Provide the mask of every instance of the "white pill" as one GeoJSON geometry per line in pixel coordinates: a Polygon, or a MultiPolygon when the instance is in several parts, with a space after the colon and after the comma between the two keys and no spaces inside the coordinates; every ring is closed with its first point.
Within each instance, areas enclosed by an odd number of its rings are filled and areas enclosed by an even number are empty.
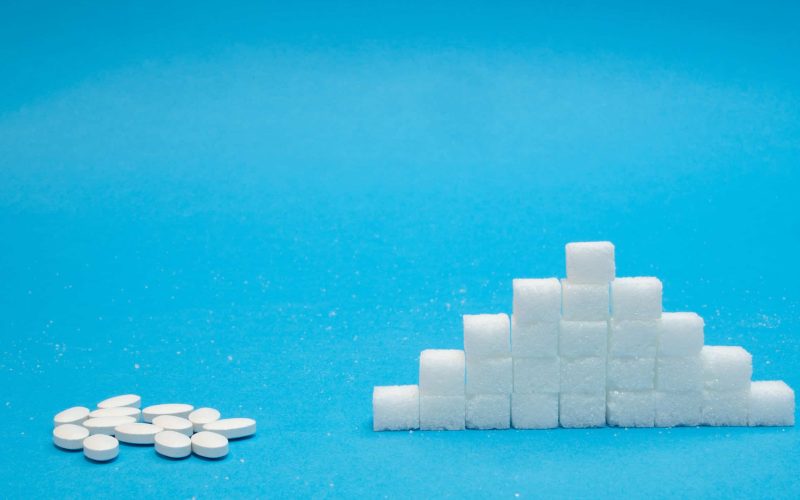
{"type": "Polygon", "coordinates": [[[119,443],[117,439],[111,436],[102,434],[94,434],[84,439],[83,443],[84,455],[91,460],[100,461],[108,461],[117,457],[119,450],[119,443]]]}
{"type": "Polygon", "coordinates": [[[163,430],[161,427],[148,423],[134,422],[118,425],[115,429],[115,436],[119,441],[130,444],[154,444],[154,436],[163,430]]]}
{"type": "Polygon", "coordinates": [[[190,438],[186,435],[179,432],[169,430],[165,430],[155,435],[154,441],[156,452],[164,456],[171,458],[183,458],[189,456],[192,450],[192,443],[190,438]]]}
{"type": "Polygon", "coordinates": [[[151,422],[153,418],[162,415],[173,415],[183,417],[185,418],[193,411],[194,407],[188,404],[160,404],[147,407],[142,410],[142,417],[145,422],[151,422]]]}
{"type": "Polygon", "coordinates": [[[256,430],[256,420],[249,418],[228,418],[215,421],[204,425],[203,430],[214,432],[222,435],[229,439],[233,439],[246,437],[255,434],[256,430]]]}
{"type": "Polygon", "coordinates": [[[89,430],[91,435],[100,434],[113,435],[116,427],[123,424],[132,423],[136,422],[136,418],[124,416],[120,416],[118,417],[109,417],[91,418],[84,421],[82,425],[89,430]]]}
{"type": "Polygon", "coordinates": [[[212,422],[219,420],[221,415],[219,411],[213,408],[205,407],[194,410],[189,414],[188,418],[192,423],[194,427],[194,431],[198,432],[203,430],[203,425],[212,422]]]}
{"type": "Polygon", "coordinates": [[[53,433],[53,441],[55,445],[63,449],[70,450],[80,450],[83,446],[83,440],[90,435],[89,430],[80,425],[70,424],[63,424],[54,428],[53,433]]]}
{"type": "Polygon", "coordinates": [[[214,432],[202,431],[191,436],[192,451],[197,455],[206,458],[212,458],[212,459],[224,457],[228,452],[228,439],[224,436],[214,432]]]}
{"type": "Polygon", "coordinates": [[[141,396],[134,394],[126,394],[109,398],[102,401],[96,406],[99,408],[128,407],[141,408],[141,396]]]}
{"type": "Polygon", "coordinates": [[[154,418],[152,423],[165,430],[172,430],[190,436],[193,434],[193,426],[192,422],[185,418],[172,415],[162,415],[154,418]]]}
{"type": "Polygon", "coordinates": [[[115,417],[124,416],[134,417],[138,421],[142,412],[138,408],[130,407],[114,407],[110,408],[103,408],[94,410],[89,413],[89,418],[115,417]]]}
{"type": "Polygon", "coordinates": [[[53,420],[54,426],[66,424],[80,424],[89,417],[90,412],[88,408],[80,406],[75,406],[62,411],[55,415],[53,420]]]}

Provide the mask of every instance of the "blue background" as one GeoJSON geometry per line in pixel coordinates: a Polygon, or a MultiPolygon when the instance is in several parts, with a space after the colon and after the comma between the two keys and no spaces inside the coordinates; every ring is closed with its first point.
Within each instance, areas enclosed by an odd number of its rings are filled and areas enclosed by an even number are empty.
{"type": "Polygon", "coordinates": [[[511,278],[563,275],[565,242],[608,238],[616,244],[618,275],[657,275],[663,280],[665,310],[695,310],[706,318],[706,343],[742,345],[753,353],[755,379],[783,379],[800,388],[800,219],[797,200],[800,178],[800,10],[787,2],[572,5],[454,2],[386,2],[246,5],[233,2],[110,7],[82,2],[5,2],[0,11],[0,406],[3,425],[0,483],[4,497],[80,496],[391,497],[685,496],[796,497],[800,489],[800,434],[796,428],[625,429],[435,433],[372,433],[371,386],[416,382],[419,350],[461,347],[460,314],[511,310],[511,278]],[[58,410],[125,392],[141,393],[146,404],[178,401],[218,407],[224,414],[258,418],[258,436],[231,445],[231,454],[222,462],[162,460],[151,449],[125,446],[116,462],[100,466],[52,447],[51,418],[58,410]]]}

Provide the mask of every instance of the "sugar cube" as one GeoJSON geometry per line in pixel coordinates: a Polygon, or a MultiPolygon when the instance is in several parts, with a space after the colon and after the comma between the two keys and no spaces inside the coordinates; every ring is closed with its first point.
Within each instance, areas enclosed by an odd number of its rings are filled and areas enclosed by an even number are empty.
{"type": "Polygon", "coordinates": [[[513,360],[513,391],[520,394],[537,393],[555,393],[559,392],[560,380],[559,361],[559,357],[541,357],[523,358],[515,357],[513,360]]]}
{"type": "Polygon", "coordinates": [[[562,280],[562,316],[564,320],[577,321],[603,321],[609,319],[609,289],[607,284],[578,284],[572,283],[568,280],[562,280]]]}
{"type": "Polygon", "coordinates": [[[466,428],[471,429],[508,429],[510,426],[510,395],[494,394],[496,395],[485,395],[473,395],[467,396],[466,403],[466,428]]]}
{"type": "Polygon", "coordinates": [[[701,422],[703,399],[703,391],[673,392],[665,392],[657,391],[655,394],[656,411],[655,416],[655,426],[660,427],[689,426],[698,426],[701,422]]]}
{"type": "Polygon", "coordinates": [[[562,320],[560,323],[559,346],[559,355],[569,357],[605,357],[607,352],[608,321],[568,321],[562,320]]]}
{"type": "Polygon", "coordinates": [[[599,392],[597,393],[561,393],[559,396],[559,422],[562,427],[570,428],[603,427],[606,422],[606,392],[599,392]]]}
{"type": "Polygon", "coordinates": [[[615,273],[614,245],[610,242],[602,241],[598,242],[575,242],[566,244],[566,258],[567,278],[573,283],[598,284],[607,283],[614,279],[615,273]]]}
{"type": "Polygon", "coordinates": [[[703,365],[699,355],[694,356],[680,357],[659,357],[657,361],[656,378],[656,388],[661,391],[670,391],[674,392],[691,391],[700,391],[703,387],[703,365]]]}
{"type": "Polygon", "coordinates": [[[611,302],[612,316],[618,320],[637,320],[660,319],[662,312],[662,282],[656,277],[628,277],[626,278],[617,278],[611,282],[611,302]]]}
{"type": "Polygon", "coordinates": [[[510,322],[507,314],[482,314],[478,315],[463,315],[464,347],[465,355],[472,358],[485,357],[498,357],[510,355],[510,322]]]}
{"type": "Polygon", "coordinates": [[[558,427],[559,421],[559,396],[555,393],[540,393],[522,394],[514,393],[511,397],[511,422],[513,427],[517,429],[545,429],[558,427]]]}
{"type": "Polygon", "coordinates": [[[468,358],[466,364],[466,390],[467,394],[510,394],[513,389],[513,372],[512,359],[510,356],[503,358],[494,358],[476,359],[468,358]]]}
{"type": "Polygon", "coordinates": [[[374,431],[395,430],[410,430],[419,428],[419,390],[417,385],[403,385],[399,386],[375,386],[373,392],[373,427],[374,431]]]}
{"type": "Polygon", "coordinates": [[[607,415],[608,425],[620,427],[653,427],[655,419],[655,401],[653,391],[609,391],[607,397],[607,415]]]}
{"type": "Polygon", "coordinates": [[[465,427],[465,396],[427,396],[423,391],[420,395],[420,407],[419,421],[421,430],[463,430],[465,427]]]}
{"type": "Polygon", "coordinates": [[[606,387],[606,359],[598,357],[590,357],[586,358],[561,358],[560,363],[560,391],[572,393],[593,393],[605,391],[606,387]]]}
{"type": "Polygon", "coordinates": [[[420,358],[419,381],[420,392],[425,395],[456,396],[464,394],[465,361],[464,351],[460,350],[430,349],[422,351],[420,358]]]}
{"type": "Polygon", "coordinates": [[[749,389],[752,375],[752,358],[749,352],[738,346],[704,346],[701,351],[701,357],[703,365],[703,372],[705,387],[710,390],[730,391],[734,390],[749,389]]]}
{"type": "Polygon", "coordinates": [[[518,322],[515,315],[511,319],[512,343],[512,350],[513,356],[531,357],[534,356],[558,356],[559,321],[526,323],[518,322]]]}
{"type": "Polygon", "coordinates": [[[693,356],[699,354],[704,342],[704,319],[695,313],[687,312],[670,313],[666,312],[662,314],[660,328],[658,336],[658,355],[672,357],[693,356]]]}
{"type": "Polygon", "coordinates": [[[702,422],[705,425],[716,426],[744,426],[748,425],[748,410],[750,395],[749,386],[747,389],[739,390],[725,391],[707,390],[703,391],[702,422]]]}
{"type": "Polygon", "coordinates": [[[607,387],[612,390],[631,391],[637,391],[652,390],[654,387],[655,375],[655,358],[642,358],[626,357],[624,358],[609,358],[607,366],[607,387]]]}
{"type": "Polygon", "coordinates": [[[561,284],[557,278],[548,278],[544,279],[514,279],[512,283],[513,291],[513,314],[521,324],[527,324],[535,322],[557,322],[561,314],[561,284]]]}
{"type": "Polygon", "coordinates": [[[657,338],[660,325],[660,320],[648,320],[644,321],[632,320],[615,320],[610,321],[609,332],[609,343],[608,350],[609,356],[618,357],[640,357],[651,358],[655,357],[657,350],[657,338]]]}
{"type": "Polygon", "coordinates": [[[748,422],[750,426],[793,426],[795,422],[795,393],[784,381],[754,381],[751,385],[748,422]]]}

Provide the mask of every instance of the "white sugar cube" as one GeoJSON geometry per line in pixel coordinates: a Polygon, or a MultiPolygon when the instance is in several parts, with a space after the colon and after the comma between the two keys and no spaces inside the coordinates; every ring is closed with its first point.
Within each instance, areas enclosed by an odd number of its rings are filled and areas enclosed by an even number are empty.
{"type": "Polygon", "coordinates": [[[417,385],[403,385],[399,386],[375,386],[373,393],[373,431],[398,430],[410,430],[419,428],[419,390],[417,385]]]}
{"type": "Polygon", "coordinates": [[[609,358],[607,366],[607,386],[609,390],[634,391],[640,391],[651,390],[654,388],[655,374],[655,358],[644,358],[627,357],[623,358],[609,358]]]}
{"type": "Polygon", "coordinates": [[[564,320],[575,321],[603,321],[609,319],[609,289],[607,284],[577,284],[573,283],[568,280],[562,280],[562,316],[564,320]]]}
{"type": "Polygon", "coordinates": [[[471,429],[508,429],[510,426],[510,395],[472,395],[467,397],[466,402],[466,428],[471,429]]]}
{"type": "Polygon", "coordinates": [[[611,282],[611,304],[612,316],[618,320],[637,320],[660,319],[662,312],[662,282],[656,277],[628,277],[626,278],[617,278],[611,282]]]}
{"type": "Polygon", "coordinates": [[[752,375],[752,358],[749,352],[738,346],[704,346],[701,351],[701,357],[703,365],[703,376],[706,389],[713,390],[727,391],[749,389],[752,375]]]}
{"type": "Polygon", "coordinates": [[[605,357],[607,352],[608,321],[567,321],[563,320],[560,322],[559,345],[559,355],[569,357],[605,357]]]}
{"type": "Polygon", "coordinates": [[[655,417],[655,426],[660,427],[689,426],[698,426],[701,422],[703,399],[703,391],[675,392],[663,392],[657,391],[655,395],[656,410],[655,417]]]}
{"type": "Polygon", "coordinates": [[[545,429],[558,427],[559,421],[559,396],[555,393],[542,393],[522,394],[514,393],[511,397],[511,419],[512,427],[519,429],[545,429]]]}
{"type": "Polygon", "coordinates": [[[516,320],[516,316],[512,316],[511,320],[512,342],[512,350],[513,356],[529,357],[536,356],[558,356],[559,321],[527,323],[521,323],[516,320]]]}
{"type": "Polygon", "coordinates": [[[589,358],[561,358],[560,363],[560,391],[572,393],[593,393],[606,391],[606,359],[598,357],[591,357],[589,358]]]}
{"type": "Polygon", "coordinates": [[[510,324],[509,317],[505,314],[482,314],[478,315],[463,315],[464,349],[465,355],[472,358],[487,357],[501,357],[510,355],[510,324]]]}
{"type": "Polygon", "coordinates": [[[464,394],[465,360],[464,352],[460,350],[430,349],[422,351],[420,358],[419,381],[420,392],[425,395],[456,396],[464,394]]]}
{"type": "Polygon", "coordinates": [[[503,358],[494,358],[476,359],[468,358],[466,365],[466,394],[510,394],[513,389],[513,369],[511,356],[503,358]]]}
{"type": "Polygon", "coordinates": [[[515,357],[513,360],[513,391],[520,394],[539,393],[555,393],[559,392],[560,380],[559,361],[559,357],[543,357],[523,358],[515,357]]]}
{"type": "Polygon", "coordinates": [[[513,294],[513,314],[522,325],[537,322],[557,322],[561,314],[561,284],[557,278],[548,278],[544,279],[516,279],[512,280],[513,294]]]}
{"type": "Polygon", "coordinates": [[[703,365],[699,355],[694,356],[680,357],[659,357],[657,361],[656,374],[656,386],[657,390],[662,391],[683,392],[681,391],[699,391],[703,389],[703,365]]]}
{"type": "Polygon", "coordinates": [[[689,312],[668,313],[662,313],[660,329],[658,336],[658,355],[673,357],[693,356],[699,354],[704,342],[704,321],[698,314],[689,312]]]}
{"type": "Polygon", "coordinates": [[[567,278],[574,283],[599,284],[607,283],[614,279],[615,273],[614,245],[610,242],[602,241],[598,242],[575,242],[566,244],[566,258],[567,278]]]}
{"type": "Polygon", "coordinates": [[[655,420],[655,401],[653,391],[609,391],[607,397],[607,422],[609,426],[624,427],[653,427],[655,420]]]}
{"type": "Polygon", "coordinates": [[[784,381],[754,381],[751,385],[748,422],[750,426],[793,426],[795,422],[795,393],[784,381]]]}
{"type": "Polygon", "coordinates": [[[611,320],[609,328],[609,341],[608,350],[609,356],[618,357],[638,357],[651,358],[655,357],[657,350],[657,338],[660,326],[660,320],[637,321],[633,320],[611,320]]]}
{"type": "Polygon", "coordinates": [[[748,410],[750,395],[749,387],[743,390],[723,391],[707,390],[703,391],[703,397],[702,416],[701,420],[704,425],[717,426],[744,426],[748,425],[748,410]]]}
{"type": "Polygon", "coordinates": [[[606,422],[606,392],[600,392],[598,393],[561,393],[559,396],[559,422],[562,427],[572,428],[603,427],[606,422]]]}
{"type": "Polygon", "coordinates": [[[465,427],[465,396],[426,396],[423,392],[420,395],[420,408],[419,421],[421,430],[463,430],[465,427]]]}

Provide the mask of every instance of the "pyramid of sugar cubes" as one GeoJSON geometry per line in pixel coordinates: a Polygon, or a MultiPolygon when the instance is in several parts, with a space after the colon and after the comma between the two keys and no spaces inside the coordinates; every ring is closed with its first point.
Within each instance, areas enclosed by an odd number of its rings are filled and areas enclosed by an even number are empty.
{"type": "Polygon", "coordinates": [[[581,242],[566,244],[566,279],[513,279],[513,314],[484,314],[463,316],[464,349],[424,349],[419,358],[419,385],[379,386],[373,390],[373,430],[535,429],[604,427],[745,426],[794,426],[795,399],[793,390],[782,381],[752,381],[752,356],[740,346],[704,346],[704,320],[693,312],[662,312],[662,282],[654,277],[615,277],[614,246],[609,242],[581,242]]]}

